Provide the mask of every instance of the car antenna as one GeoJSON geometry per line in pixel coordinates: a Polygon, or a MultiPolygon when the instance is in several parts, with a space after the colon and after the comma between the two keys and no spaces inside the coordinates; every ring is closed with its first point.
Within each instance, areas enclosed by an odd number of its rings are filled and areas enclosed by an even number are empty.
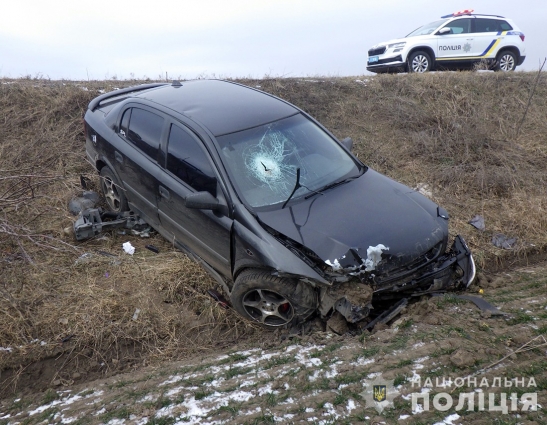
{"type": "Polygon", "coordinates": [[[171,85],[174,87],[180,87],[182,86],[181,82],[177,80],[173,80],[171,85]]]}

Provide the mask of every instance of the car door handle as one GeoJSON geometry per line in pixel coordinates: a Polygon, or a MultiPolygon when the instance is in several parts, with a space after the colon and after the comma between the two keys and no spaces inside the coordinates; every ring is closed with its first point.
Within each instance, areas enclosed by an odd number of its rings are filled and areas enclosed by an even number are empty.
{"type": "Polygon", "coordinates": [[[118,162],[123,164],[123,156],[117,151],[115,151],[115,158],[117,162],[118,160],[118,162]]]}
{"type": "Polygon", "coordinates": [[[170,194],[168,190],[167,189],[160,185],[159,188],[159,190],[160,196],[166,199],[168,199],[170,198],[170,194]]]}

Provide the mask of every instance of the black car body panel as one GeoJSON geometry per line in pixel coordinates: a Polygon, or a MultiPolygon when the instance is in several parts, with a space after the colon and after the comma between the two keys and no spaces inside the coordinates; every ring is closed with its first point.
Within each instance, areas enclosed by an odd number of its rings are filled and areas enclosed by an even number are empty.
{"type": "MultiPolygon", "coordinates": [[[[299,293],[305,294],[307,307],[310,299],[318,299],[317,310],[325,317],[337,309],[350,321],[362,320],[370,309],[362,298],[346,295],[346,284],[365,293],[392,294],[428,291],[468,285],[474,277],[474,263],[468,248],[459,236],[448,252],[448,214],[440,207],[417,192],[365,166],[325,128],[295,106],[268,94],[235,83],[215,80],[199,80],[172,84],[155,84],[126,89],[100,96],[91,102],[85,118],[87,157],[98,170],[108,166],[126,197],[129,207],[167,239],[201,263],[228,293],[241,293],[238,282],[249,285],[250,269],[278,277],[284,283],[271,283],[279,290],[298,283],[299,293]]],[[[271,299],[285,296],[264,288],[263,306],[287,307],[280,300],[277,304],[271,299]]],[[[256,308],[254,299],[245,300],[245,294],[243,301],[256,308]]],[[[309,308],[296,309],[309,314],[309,308]]]]}
{"type": "Polygon", "coordinates": [[[324,261],[340,258],[351,248],[361,249],[382,244],[390,248],[386,255],[400,262],[405,263],[427,251],[447,237],[447,221],[437,217],[437,205],[427,199],[428,209],[417,203],[408,195],[416,192],[370,169],[358,178],[347,183],[295,203],[283,209],[256,212],[259,220],[302,245],[312,250],[324,261]]]}

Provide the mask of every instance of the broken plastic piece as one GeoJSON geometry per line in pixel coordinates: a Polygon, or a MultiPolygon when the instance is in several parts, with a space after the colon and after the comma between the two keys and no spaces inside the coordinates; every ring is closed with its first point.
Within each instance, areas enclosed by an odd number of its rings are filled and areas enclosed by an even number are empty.
{"type": "Polygon", "coordinates": [[[140,236],[142,238],[149,238],[151,229],[152,228],[148,227],[142,230],[131,229],[131,233],[136,236],[140,236]]]}
{"type": "Polygon", "coordinates": [[[151,251],[155,253],[159,253],[159,249],[156,247],[152,245],[146,245],[145,248],[150,250],[151,251]]]}
{"type": "Polygon", "coordinates": [[[133,255],[135,251],[135,246],[134,248],[130,242],[126,242],[122,244],[123,248],[123,249],[127,254],[132,255],[133,255]]]}
{"type": "Polygon", "coordinates": [[[86,262],[90,260],[93,256],[93,254],[89,252],[87,252],[83,254],[77,259],[76,258],[75,264],[85,263],[86,262]]]}
{"type": "Polygon", "coordinates": [[[485,221],[483,216],[477,215],[475,217],[471,219],[468,223],[472,225],[474,227],[481,231],[484,231],[485,229],[485,221]]]}
{"type": "MultiPolygon", "coordinates": [[[[480,297],[471,295],[452,295],[456,298],[472,302],[482,311],[491,313],[492,316],[507,315],[507,313],[504,313],[484,299],[480,297]]],[[[441,296],[444,294],[433,294],[433,296],[441,296]]]]}
{"type": "Polygon", "coordinates": [[[134,313],[132,317],[132,320],[135,321],[137,320],[141,311],[139,308],[136,308],[134,313]]]}
{"type": "Polygon", "coordinates": [[[76,336],[74,334],[70,335],[69,335],[65,337],[61,340],[61,343],[63,343],[67,342],[72,339],[72,338],[76,336]]]}
{"type": "Polygon", "coordinates": [[[207,290],[207,292],[213,299],[215,299],[220,306],[225,309],[228,309],[230,306],[228,302],[220,293],[213,289],[207,290]]]}
{"type": "Polygon", "coordinates": [[[408,298],[403,298],[398,302],[390,309],[386,310],[375,319],[363,327],[363,330],[371,330],[378,324],[384,324],[388,322],[398,315],[402,310],[408,303],[408,298]]]}
{"type": "Polygon", "coordinates": [[[509,250],[513,248],[517,242],[517,238],[511,238],[505,235],[501,234],[495,234],[492,239],[492,244],[497,247],[502,249],[506,249],[509,250]]]}

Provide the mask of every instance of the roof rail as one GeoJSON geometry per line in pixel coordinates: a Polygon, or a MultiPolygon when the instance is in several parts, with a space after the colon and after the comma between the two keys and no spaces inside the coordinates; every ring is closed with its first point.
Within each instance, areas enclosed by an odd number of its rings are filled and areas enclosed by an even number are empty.
{"type": "Polygon", "coordinates": [[[101,102],[109,98],[125,94],[129,94],[135,92],[166,85],[169,83],[152,83],[148,84],[144,84],[142,85],[129,87],[109,92],[99,96],[94,99],[89,103],[88,107],[92,112],[99,106],[101,102]]]}
{"type": "Polygon", "coordinates": [[[483,14],[479,14],[477,15],[484,16],[497,17],[501,18],[505,18],[504,16],[496,15],[483,14]]]}
{"type": "Polygon", "coordinates": [[[496,15],[485,14],[467,13],[464,13],[460,14],[456,14],[458,15],[452,14],[441,16],[441,19],[449,18],[453,17],[470,16],[488,16],[492,17],[505,18],[504,16],[496,15]]]}

